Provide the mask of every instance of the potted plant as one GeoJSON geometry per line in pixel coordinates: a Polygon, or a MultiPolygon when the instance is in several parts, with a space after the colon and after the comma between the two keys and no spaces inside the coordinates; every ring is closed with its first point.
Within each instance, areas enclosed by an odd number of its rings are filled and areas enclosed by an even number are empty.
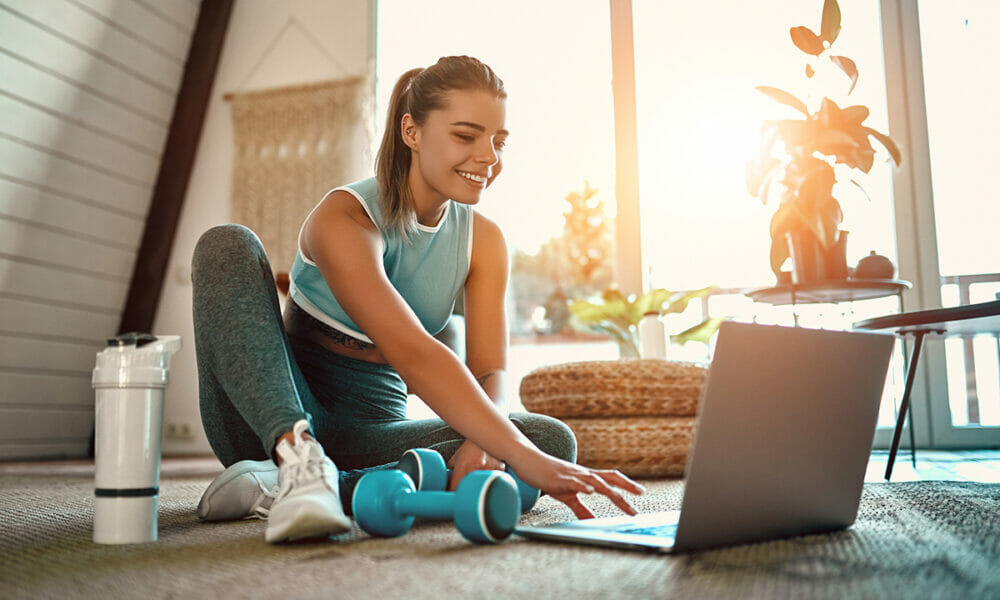
{"type": "MultiPolygon", "coordinates": [[[[825,94],[813,106],[784,90],[767,86],[757,86],[758,91],[802,114],[797,118],[765,121],[762,127],[762,142],[758,156],[748,164],[746,181],[749,192],[766,204],[773,195],[778,194],[779,202],[770,222],[770,263],[772,270],[781,282],[780,269],[791,255],[793,263],[793,281],[846,277],[846,265],[844,255],[845,233],[839,230],[843,217],[841,205],[833,194],[833,184],[846,178],[864,191],[856,176],[857,172],[868,173],[874,164],[875,151],[871,144],[872,137],[883,146],[897,166],[901,161],[900,151],[889,136],[865,125],[870,110],[864,105],[853,105],[842,108],[825,94]],[[838,264],[827,269],[827,258],[833,258],[838,264]],[[810,257],[814,259],[814,266],[808,263],[810,257]]],[[[839,69],[849,79],[846,96],[853,91],[858,79],[858,70],[854,61],[833,51],[833,47],[841,30],[841,15],[837,0],[825,0],[819,34],[804,26],[792,27],[789,32],[793,43],[808,59],[804,72],[807,79],[815,81],[817,69],[839,69]]]]}
{"type": "MultiPolygon", "coordinates": [[[[618,344],[622,358],[640,358],[639,325],[643,318],[649,316],[659,317],[671,313],[684,312],[691,300],[705,297],[716,288],[710,287],[688,292],[673,292],[660,288],[638,296],[633,295],[627,298],[613,285],[604,291],[599,299],[586,300],[576,299],[570,301],[567,305],[572,316],[571,323],[578,329],[603,332],[611,336],[618,344]]],[[[721,318],[710,318],[684,331],[670,336],[672,342],[681,344],[691,341],[707,342],[725,319],[721,318]]]]}

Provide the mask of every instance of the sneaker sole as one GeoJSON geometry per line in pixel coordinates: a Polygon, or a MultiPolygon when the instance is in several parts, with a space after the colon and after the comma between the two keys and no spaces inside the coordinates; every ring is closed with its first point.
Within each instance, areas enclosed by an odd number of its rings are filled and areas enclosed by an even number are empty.
{"type": "Polygon", "coordinates": [[[333,513],[329,507],[311,503],[303,503],[291,508],[292,514],[286,517],[287,510],[280,512],[277,519],[272,511],[265,534],[266,541],[270,543],[277,543],[308,539],[320,539],[347,532],[351,527],[351,520],[340,511],[340,514],[333,513]]]}
{"type": "Polygon", "coordinates": [[[264,472],[277,471],[278,467],[270,460],[255,461],[247,459],[235,463],[228,468],[213,481],[203,494],[199,502],[197,513],[200,520],[235,520],[233,519],[206,519],[211,510],[210,505],[215,494],[218,490],[235,479],[251,472],[264,472]]]}

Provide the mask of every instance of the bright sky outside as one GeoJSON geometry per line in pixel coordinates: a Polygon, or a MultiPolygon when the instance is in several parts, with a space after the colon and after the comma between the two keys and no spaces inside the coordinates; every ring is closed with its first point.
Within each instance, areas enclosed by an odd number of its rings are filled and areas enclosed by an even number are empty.
{"type": "Polygon", "coordinates": [[[994,240],[1000,220],[1000,208],[993,176],[1000,161],[1000,149],[995,142],[1000,136],[1000,120],[995,112],[1000,93],[1000,81],[996,65],[1000,57],[1000,45],[996,33],[1000,27],[1000,3],[993,0],[922,1],[919,5],[922,51],[937,233],[939,245],[939,264],[942,274],[1000,273],[1000,253],[992,242],[993,251],[984,251],[982,240],[994,240]]]}

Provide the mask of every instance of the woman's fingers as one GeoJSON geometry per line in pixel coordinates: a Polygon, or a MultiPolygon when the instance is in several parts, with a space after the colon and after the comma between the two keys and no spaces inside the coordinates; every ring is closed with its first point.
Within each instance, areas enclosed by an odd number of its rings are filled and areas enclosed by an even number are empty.
{"type": "Polygon", "coordinates": [[[580,499],[576,493],[569,494],[554,495],[553,498],[563,503],[570,508],[578,519],[587,519],[594,518],[594,514],[580,499]]]}
{"type": "Polygon", "coordinates": [[[596,474],[608,483],[622,489],[634,494],[641,494],[645,492],[645,488],[620,472],[616,470],[596,470],[591,472],[596,474]]]}
{"type": "Polygon", "coordinates": [[[616,506],[627,514],[632,515],[637,514],[637,510],[614,488],[609,485],[604,478],[608,475],[602,475],[591,471],[589,482],[594,487],[596,492],[605,496],[611,500],[616,506]]]}
{"type": "Polygon", "coordinates": [[[620,509],[627,514],[634,515],[638,512],[631,504],[613,485],[638,495],[644,492],[644,488],[619,472],[614,470],[601,471],[582,469],[583,473],[578,473],[566,482],[567,491],[551,493],[552,497],[567,505],[579,519],[593,518],[594,514],[579,498],[578,494],[598,493],[608,498],[620,509]]]}

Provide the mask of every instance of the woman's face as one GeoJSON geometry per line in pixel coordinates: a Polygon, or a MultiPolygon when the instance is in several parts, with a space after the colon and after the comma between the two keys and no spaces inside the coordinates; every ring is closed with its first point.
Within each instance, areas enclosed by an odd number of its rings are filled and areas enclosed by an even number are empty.
{"type": "Polygon", "coordinates": [[[412,187],[433,195],[435,200],[451,199],[466,204],[478,204],[482,192],[498,175],[502,167],[502,154],[508,133],[505,127],[505,101],[488,92],[477,90],[453,90],[448,93],[448,101],[442,109],[431,111],[423,125],[416,125],[408,114],[403,117],[403,137],[412,150],[411,174],[410,181],[412,187]]]}

